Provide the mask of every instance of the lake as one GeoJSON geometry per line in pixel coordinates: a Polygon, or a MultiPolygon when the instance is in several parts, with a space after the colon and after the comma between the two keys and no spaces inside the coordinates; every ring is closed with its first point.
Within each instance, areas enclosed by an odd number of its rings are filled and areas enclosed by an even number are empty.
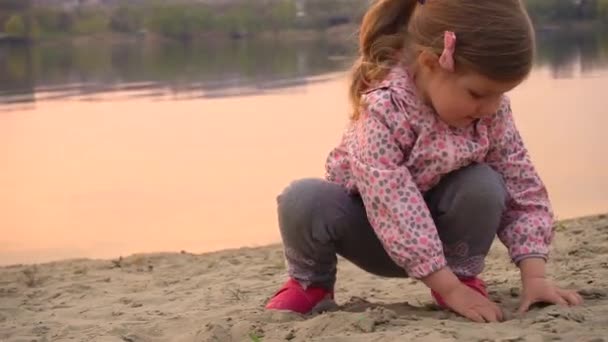
{"type": "MultiPolygon", "coordinates": [[[[201,252],[280,242],[276,216],[275,197],[291,180],[303,177],[322,177],[327,153],[338,141],[348,119],[347,74],[353,50],[352,44],[318,41],[299,43],[249,41],[206,45],[92,42],[69,45],[0,45],[0,264],[29,263],[76,257],[112,258],[137,252],[178,251],[201,252]]],[[[608,122],[608,36],[596,34],[541,32],[538,37],[539,51],[538,62],[530,78],[510,94],[517,123],[536,165],[549,190],[558,219],[608,212],[608,148],[604,135],[608,122]]]]}

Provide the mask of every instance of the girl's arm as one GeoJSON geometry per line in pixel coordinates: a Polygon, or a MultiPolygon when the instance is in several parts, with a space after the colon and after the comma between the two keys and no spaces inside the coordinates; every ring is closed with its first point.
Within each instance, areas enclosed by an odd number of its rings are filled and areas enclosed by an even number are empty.
{"type": "Polygon", "coordinates": [[[498,112],[491,120],[493,120],[490,131],[490,149],[486,157],[486,162],[503,176],[509,197],[507,204],[507,208],[498,233],[499,239],[505,244],[514,263],[518,265],[523,259],[533,258],[548,259],[549,247],[553,237],[553,214],[547,191],[535,169],[514,122],[509,103],[506,96],[498,112]]]}

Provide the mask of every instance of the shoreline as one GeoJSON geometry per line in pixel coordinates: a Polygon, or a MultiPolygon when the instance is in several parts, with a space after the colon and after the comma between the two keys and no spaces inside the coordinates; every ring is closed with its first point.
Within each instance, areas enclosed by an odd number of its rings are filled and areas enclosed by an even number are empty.
{"type": "MultiPolygon", "coordinates": [[[[78,257],[53,260],[36,263],[21,263],[0,265],[0,270],[13,268],[35,266],[46,266],[59,263],[68,262],[80,262],[84,261],[99,262],[113,262],[120,259],[139,257],[152,257],[161,256],[182,255],[186,254],[204,258],[205,257],[214,257],[227,254],[243,252],[256,252],[268,249],[281,248],[282,242],[277,242],[258,246],[250,246],[234,247],[207,251],[198,253],[196,252],[190,252],[185,250],[177,251],[135,252],[124,255],[119,255],[114,258],[98,258],[78,257]]],[[[604,213],[594,214],[560,220],[556,220],[554,225],[556,230],[563,229],[563,227],[574,223],[603,220],[608,218],[608,212],[604,213]]]]}

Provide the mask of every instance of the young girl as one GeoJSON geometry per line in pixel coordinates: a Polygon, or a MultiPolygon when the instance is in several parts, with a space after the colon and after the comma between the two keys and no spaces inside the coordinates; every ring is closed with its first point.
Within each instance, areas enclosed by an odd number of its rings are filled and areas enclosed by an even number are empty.
{"type": "Polygon", "coordinates": [[[545,275],[545,265],[552,236],[552,213],[546,190],[534,168],[514,123],[509,102],[504,94],[520,84],[529,74],[533,64],[534,34],[529,18],[520,0],[378,0],[366,13],[360,31],[360,57],[355,66],[350,94],[354,105],[352,120],[339,145],[328,155],[326,180],[305,179],[294,182],[278,197],[278,217],[290,278],[268,303],[267,308],[308,313],[323,300],[333,299],[338,254],[370,273],[387,277],[414,277],[427,285],[438,304],[478,322],[502,321],[502,311],[488,298],[484,282],[478,277],[484,267],[484,261],[496,234],[508,249],[511,259],[520,269],[523,288],[520,312],[525,312],[535,301],[577,306],[583,301],[576,292],[556,287],[545,275]]]}

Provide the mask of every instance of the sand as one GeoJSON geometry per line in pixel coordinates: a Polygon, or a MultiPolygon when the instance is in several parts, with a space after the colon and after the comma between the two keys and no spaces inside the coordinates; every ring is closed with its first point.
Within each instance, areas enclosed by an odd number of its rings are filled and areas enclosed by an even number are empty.
{"type": "MultiPolygon", "coordinates": [[[[608,219],[605,215],[559,222],[549,271],[560,285],[579,288],[586,301],[582,307],[564,308],[553,306],[536,307],[523,317],[512,316],[507,322],[491,324],[472,323],[452,313],[440,310],[432,302],[427,289],[421,284],[409,279],[384,279],[367,274],[344,260],[340,260],[336,311],[306,316],[289,313],[264,311],[263,304],[286,278],[281,246],[232,250],[200,255],[188,253],[134,255],[114,260],[71,260],[35,265],[20,265],[0,268],[0,341],[287,341],[608,341],[608,219]]],[[[519,282],[517,269],[509,263],[503,245],[495,242],[484,275],[492,296],[508,312],[514,312],[518,306],[519,282]]]]}

